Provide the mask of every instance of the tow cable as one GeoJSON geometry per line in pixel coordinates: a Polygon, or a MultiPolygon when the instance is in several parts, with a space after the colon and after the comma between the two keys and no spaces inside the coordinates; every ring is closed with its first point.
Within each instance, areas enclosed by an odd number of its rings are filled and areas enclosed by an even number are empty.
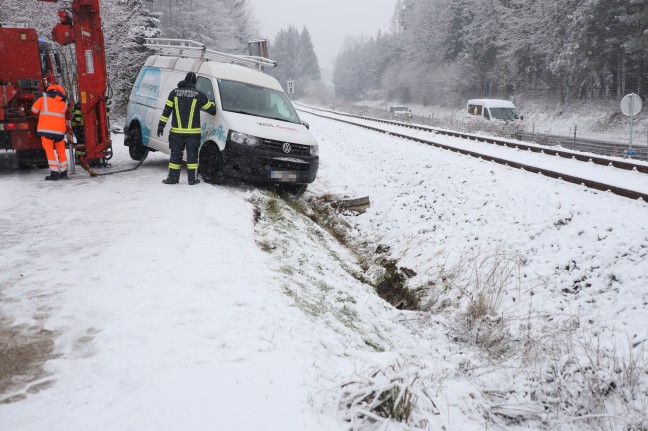
{"type": "MultiPolygon", "coordinates": [[[[139,168],[147,158],[149,152],[147,151],[142,158],[137,164],[137,165],[131,168],[120,170],[103,173],[98,173],[93,170],[87,163],[80,163],[81,167],[89,173],[91,177],[104,176],[120,173],[126,172],[133,171],[139,168]]],[[[111,153],[109,157],[105,158],[106,161],[112,158],[112,147],[111,149],[111,153]]],[[[108,164],[104,162],[104,167],[108,166],[108,164]]]]}
{"type": "Polygon", "coordinates": [[[92,177],[112,175],[113,174],[126,172],[133,171],[139,168],[145,160],[147,158],[148,152],[142,158],[137,164],[137,165],[131,168],[103,173],[98,173],[96,172],[86,164],[81,164],[82,168],[88,172],[92,177]]]}

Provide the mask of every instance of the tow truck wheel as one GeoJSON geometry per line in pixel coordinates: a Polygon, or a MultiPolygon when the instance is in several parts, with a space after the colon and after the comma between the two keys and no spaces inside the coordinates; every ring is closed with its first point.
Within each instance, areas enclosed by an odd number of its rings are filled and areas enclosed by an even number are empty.
{"type": "Polygon", "coordinates": [[[133,125],[129,130],[129,138],[130,142],[129,149],[129,154],[132,160],[141,161],[148,153],[148,148],[143,145],[141,129],[139,125],[133,125]]]}
{"type": "Polygon", "coordinates": [[[17,152],[16,150],[16,155],[17,167],[22,170],[27,169],[31,167],[30,159],[29,158],[26,154],[27,152],[23,150],[18,150],[17,152]]]}
{"type": "Polygon", "coordinates": [[[221,184],[224,182],[223,161],[221,152],[216,144],[205,144],[201,150],[199,158],[199,173],[205,182],[213,184],[221,184]]]}

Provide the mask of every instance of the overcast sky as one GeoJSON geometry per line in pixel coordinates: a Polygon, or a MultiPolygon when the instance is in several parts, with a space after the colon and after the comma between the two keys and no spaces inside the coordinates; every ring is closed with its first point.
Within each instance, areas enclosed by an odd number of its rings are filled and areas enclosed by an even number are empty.
{"type": "Polygon", "coordinates": [[[250,0],[260,28],[261,35],[273,42],[277,33],[282,29],[287,29],[289,25],[296,27],[300,32],[305,25],[311,35],[321,68],[332,70],[334,60],[346,36],[350,35],[355,36],[363,34],[369,36],[375,36],[379,30],[388,31],[396,0],[250,0]]]}

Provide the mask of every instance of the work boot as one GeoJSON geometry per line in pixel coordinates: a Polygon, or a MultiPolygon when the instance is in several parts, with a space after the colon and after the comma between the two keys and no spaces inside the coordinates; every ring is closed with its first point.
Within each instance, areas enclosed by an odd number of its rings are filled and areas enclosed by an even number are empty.
{"type": "Polygon", "coordinates": [[[67,171],[62,171],[61,173],[60,171],[59,178],[63,180],[63,179],[67,180],[68,179],[68,175],[67,171]]]}
{"type": "Polygon", "coordinates": [[[170,168],[168,175],[166,179],[162,181],[164,184],[176,184],[179,182],[180,172],[179,170],[171,169],[170,168]]]}
{"type": "Polygon", "coordinates": [[[60,179],[60,177],[59,172],[57,172],[51,171],[50,175],[45,177],[44,179],[47,180],[56,181],[60,179]]]}
{"type": "Polygon", "coordinates": [[[188,177],[188,181],[189,185],[192,185],[197,184],[200,182],[197,178],[197,169],[188,169],[187,171],[188,177]]]}

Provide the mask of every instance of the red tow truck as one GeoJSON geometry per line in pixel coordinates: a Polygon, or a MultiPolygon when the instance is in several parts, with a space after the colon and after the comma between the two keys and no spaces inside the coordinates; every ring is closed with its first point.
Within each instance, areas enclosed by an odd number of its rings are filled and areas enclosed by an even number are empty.
{"type": "Polygon", "coordinates": [[[46,85],[58,83],[60,76],[60,56],[54,54],[50,44],[40,41],[35,30],[21,23],[0,23],[0,55],[3,64],[0,70],[0,149],[16,151],[16,156],[19,167],[26,167],[32,164],[47,167],[47,161],[39,139],[35,134],[37,118],[31,114],[31,105],[38,96],[46,90],[46,85]]]}
{"type": "MultiPolygon", "coordinates": [[[[19,167],[26,167],[34,164],[48,166],[39,139],[35,134],[37,119],[31,112],[31,106],[36,98],[45,91],[48,85],[60,82],[62,74],[60,56],[49,43],[39,40],[36,30],[19,23],[0,23],[0,56],[2,63],[0,70],[0,149],[15,151],[19,167]]],[[[90,163],[103,163],[113,155],[108,126],[106,102],[107,78],[104,41],[98,0],[72,0],[65,2],[70,6],[58,12],[59,22],[52,31],[52,40],[61,45],[75,44],[78,88],[66,88],[72,107],[74,101],[80,102],[84,131],[84,144],[75,146],[75,152],[81,165],[87,170],[90,163]]],[[[56,3],[59,0],[38,0],[56,3]]]]}

